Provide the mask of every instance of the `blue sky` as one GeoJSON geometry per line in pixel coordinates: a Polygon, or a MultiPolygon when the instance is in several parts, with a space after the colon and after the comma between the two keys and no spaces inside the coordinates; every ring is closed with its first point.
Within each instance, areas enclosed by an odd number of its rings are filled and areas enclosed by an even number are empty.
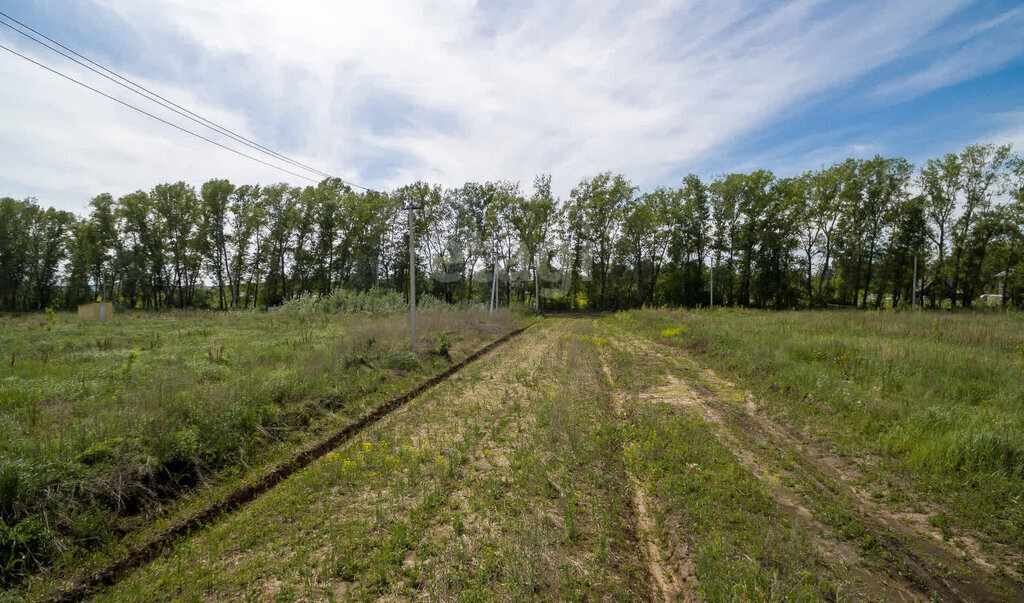
{"type": "MultiPolygon", "coordinates": [[[[917,163],[978,141],[1024,143],[1024,7],[1019,3],[951,0],[860,2],[722,0],[718,2],[515,2],[444,0],[426,3],[379,0],[375,2],[168,0],[0,0],[1,10],[209,118],[302,161],[367,186],[384,189],[421,179],[452,186],[469,180],[514,179],[528,186],[534,173],[552,172],[556,191],[564,196],[581,177],[605,170],[622,171],[644,189],[675,184],[690,171],[705,176],[764,167],[786,176],[854,156],[897,155],[917,163]]],[[[306,182],[238,157],[139,115],[0,51],[0,195],[35,197],[47,204],[82,212],[90,196],[103,192],[120,195],[164,181],[184,180],[197,185],[216,176],[239,182],[306,182]]],[[[0,42],[132,102],[145,102],[1,27],[0,42]]],[[[146,107],[190,128],[198,128],[154,106],[146,107]]]]}

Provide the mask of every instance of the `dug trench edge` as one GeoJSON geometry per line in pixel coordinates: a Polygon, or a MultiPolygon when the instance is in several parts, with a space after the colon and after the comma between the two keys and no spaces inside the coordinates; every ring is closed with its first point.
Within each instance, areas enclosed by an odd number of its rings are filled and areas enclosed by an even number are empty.
{"type": "Polygon", "coordinates": [[[176,539],[206,526],[221,516],[231,512],[254,500],[297,472],[348,440],[367,427],[376,423],[392,412],[509,340],[538,323],[534,322],[509,332],[472,353],[467,357],[405,392],[389,400],[355,421],[346,425],[325,438],[280,462],[254,480],[238,487],[224,497],[176,523],[143,543],[131,548],[125,555],[63,588],[48,600],[55,602],[80,601],[98,587],[114,584],[125,573],[157,558],[176,539]]]}

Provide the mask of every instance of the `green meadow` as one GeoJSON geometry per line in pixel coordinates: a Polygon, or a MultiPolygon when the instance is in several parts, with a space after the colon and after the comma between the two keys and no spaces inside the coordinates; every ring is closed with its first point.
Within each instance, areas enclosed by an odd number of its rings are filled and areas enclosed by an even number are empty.
{"type": "Polygon", "coordinates": [[[39,567],[76,558],[83,550],[96,549],[127,533],[180,494],[223,479],[224,473],[259,466],[292,448],[312,432],[357,418],[379,403],[435,373],[508,330],[515,319],[505,311],[489,319],[485,313],[449,310],[420,313],[418,354],[410,354],[405,315],[235,312],[125,313],[105,323],[79,321],[74,316],[56,313],[0,318],[0,471],[0,570],[3,582],[14,582],[39,567]]]}

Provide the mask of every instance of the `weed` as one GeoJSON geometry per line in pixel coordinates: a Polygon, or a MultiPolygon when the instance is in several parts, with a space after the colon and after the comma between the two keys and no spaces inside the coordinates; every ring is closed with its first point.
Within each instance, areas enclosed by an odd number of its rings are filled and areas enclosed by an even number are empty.
{"type": "Polygon", "coordinates": [[[47,330],[52,330],[58,319],[55,312],[52,307],[47,307],[45,310],[46,321],[47,325],[46,326],[47,330]]]}
{"type": "Polygon", "coordinates": [[[208,348],[208,359],[215,364],[229,364],[229,359],[226,353],[226,347],[222,344],[211,344],[208,348]]]}
{"type": "Polygon", "coordinates": [[[949,515],[943,512],[939,512],[929,516],[929,522],[940,531],[940,533],[945,540],[949,540],[953,538],[952,521],[949,515]]]}
{"type": "Polygon", "coordinates": [[[385,355],[385,363],[387,367],[393,370],[408,371],[416,370],[420,365],[419,359],[414,355],[408,352],[397,350],[392,350],[385,355]]]}
{"type": "Polygon", "coordinates": [[[138,357],[138,351],[132,349],[127,356],[124,362],[121,367],[122,374],[126,376],[131,374],[133,367],[138,357]]]}

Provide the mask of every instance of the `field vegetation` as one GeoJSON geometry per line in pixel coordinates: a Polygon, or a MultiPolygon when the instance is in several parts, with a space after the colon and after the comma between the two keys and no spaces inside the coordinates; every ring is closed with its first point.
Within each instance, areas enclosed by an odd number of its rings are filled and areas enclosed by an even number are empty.
{"type": "MultiPolygon", "coordinates": [[[[1017,600],[1024,595],[1022,435],[1022,318],[1006,312],[772,311],[714,308],[548,317],[210,526],[172,542],[164,554],[119,575],[113,586],[92,593],[100,600],[291,599],[365,600],[387,598],[590,600],[595,594],[624,600],[1017,600]]],[[[398,357],[402,334],[393,317],[342,317],[317,311],[294,314],[280,313],[122,317],[139,331],[177,323],[193,342],[207,342],[201,329],[236,334],[228,350],[259,333],[286,357],[253,348],[249,362],[273,365],[304,396],[270,403],[280,415],[322,417],[302,426],[285,420],[227,432],[220,438],[253,436],[255,444],[239,444],[219,469],[197,453],[199,487],[175,505],[134,516],[142,526],[78,565],[102,567],[108,554],[170,523],[262,459],[295,447],[323,422],[342,423],[372,406],[388,388],[398,389],[445,365],[438,350],[446,332],[455,358],[515,323],[510,315],[488,324],[479,313],[441,312],[425,315],[433,351],[398,357]],[[336,336],[308,342],[332,358],[333,382],[320,379],[322,365],[287,342],[311,326],[336,336]],[[382,351],[367,352],[370,335],[382,351]],[[371,380],[379,390],[359,390],[371,380]]],[[[16,595],[39,599],[61,591],[67,567],[59,566],[20,582],[16,595]]],[[[92,499],[66,498],[55,508],[101,509],[108,529],[132,517],[92,499]]],[[[116,463],[86,465],[80,453],[49,457],[111,472],[116,463]]],[[[46,329],[45,319],[8,321],[4,329],[46,329]]],[[[222,426],[229,406],[206,403],[222,426]]],[[[161,440],[143,429],[135,447],[161,440]]],[[[95,442],[133,436],[105,431],[95,442]]],[[[146,418],[172,421],[152,405],[146,418]]],[[[124,357],[102,365],[119,371],[124,357]]],[[[90,331],[101,325],[53,327],[90,331]]],[[[197,352],[199,365],[213,361],[197,352]]]]}
{"type": "Polygon", "coordinates": [[[517,319],[504,310],[493,315],[451,308],[419,313],[419,354],[409,353],[408,326],[401,315],[382,315],[393,310],[363,301],[360,314],[306,313],[287,307],[276,313],[248,312],[222,313],[179,311],[164,314],[124,313],[105,323],[84,323],[60,312],[0,319],[0,432],[0,579],[9,584],[41,566],[76,562],[83,551],[100,548],[162,511],[162,503],[261,465],[286,452],[311,433],[357,418],[379,403],[440,370],[510,329],[517,319]]]}
{"type": "MultiPolygon", "coordinates": [[[[801,447],[812,452],[852,486],[853,506],[878,505],[879,512],[926,534],[933,540],[952,543],[961,556],[1019,582],[1024,572],[1024,396],[1024,319],[1017,313],[785,312],[716,309],[708,311],[641,311],[620,315],[616,321],[624,332],[641,333],[665,354],[682,353],[703,368],[691,377],[703,385],[729,390],[709,377],[714,374],[743,386],[735,400],[773,419],[801,447]]],[[[785,448],[777,442],[761,442],[762,449],[785,448]]]]}

